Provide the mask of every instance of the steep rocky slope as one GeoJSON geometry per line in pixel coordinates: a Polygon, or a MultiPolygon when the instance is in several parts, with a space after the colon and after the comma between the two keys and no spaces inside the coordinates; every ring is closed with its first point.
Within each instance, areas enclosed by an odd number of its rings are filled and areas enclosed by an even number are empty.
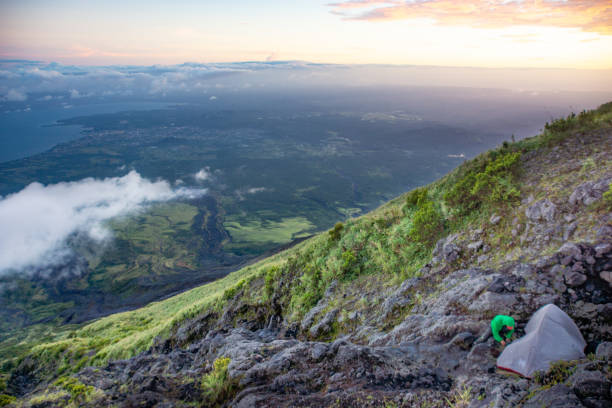
{"type": "Polygon", "coordinates": [[[337,227],[245,272],[209,303],[198,304],[150,342],[142,340],[134,352],[145,350],[127,359],[97,358],[101,350],[92,344],[85,355],[74,356],[72,339],[84,339],[88,334],[86,328],[68,335],[66,339],[37,346],[29,356],[15,363],[7,380],[6,391],[21,398],[11,404],[29,407],[74,406],[174,407],[178,406],[292,407],[296,406],[379,407],[507,407],[608,407],[612,402],[612,194],[612,103],[597,110],[554,122],[538,137],[506,145],[466,163],[437,183],[400,197],[370,214],[337,227]],[[517,320],[517,336],[521,336],[528,319],[539,307],[554,302],[575,320],[587,342],[588,359],[558,364],[529,380],[496,371],[495,360],[501,349],[491,338],[489,319],[498,313],[511,314],[517,320]],[[81,368],[64,368],[78,362],[81,368]]]}

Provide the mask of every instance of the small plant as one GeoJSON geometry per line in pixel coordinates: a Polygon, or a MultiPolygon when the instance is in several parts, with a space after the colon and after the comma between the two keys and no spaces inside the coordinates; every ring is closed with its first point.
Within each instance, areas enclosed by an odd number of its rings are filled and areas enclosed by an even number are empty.
{"type": "Polygon", "coordinates": [[[303,266],[303,273],[299,280],[299,284],[295,287],[292,302],[292,306],[302,310],[307,310],[314,306],[322,296],[325,284],[323,281],[320,269],[309,265],[303,266]]]}
{"type": "Polygon", "coordinates": [[[608,190],[603,195],[604,202],[608,209],[612,211],[612,183],[610,183],[608,190]]]}
{"type": "Polygon", "coordinates": [[[273,266],[266,271],[264,278],[264,294],[267,299],[271,298],[274,292],[274,286],[277,280],[279,272],[279,268],[277,266],[273,266]]]}
{"type": "Polygon", "coordinates": [[[427,199],[428,189],[427,187],[421,187],[413,190],[408,193],[406,197],[406,206],[410,208],[419,207],[425,203],[427,199]]]}
{"type": "Polygon", "coordinates": [[[549,386],[555,385],[563,382],[569,378],[573,374],[576,365],[576,361],[556,361],[558,362],[551,363],[548,371],[544,373],[539,371],[534,374],[534,381],[540,385],[549,386]]]}
{"type": "Polygon", "coordinates": [[[347,250],[342,253],[342,276],[346,278],[350,278],[359,275],[360,271],[360,266],[358,260],[353,251],[347,250]]]}
{"type": "Polygon", "coordinates": [[[585,159],[582,164],[581,170],[580,170],[582,174],[584,174],[596,168],[596,165],[594,160],[592,157],[588,157],[590,158],[585,159]]]}
{"type": "Polygon", "coordinates": [[[16,401],[16,398],[13,396],[8,395],[4,394],[0,394],[0,407],[3,407],[12,403],[16,401]]]}
{"type": "Polygon", "coordinates": [[[338,241],[340,238],[344,227],[343,223],[339,222],[335,224],[335,225],[329,232],[330,240],[333,241],[338,241]]]}
{"type": "Polygon", "coordinates": [[[454,395],[450,399],[446,398],[445,399],[447,403],[450,408],[463,408],[468,407],[471,401],[471,394],[472,388],[468,386],[464,386],[461,390],[457,390],[454,395]]]}
{"type": "Polygon", "coordinates": [[[238,390],[238,381],[229,377],[228,368],[231,359],[226,357],[219,357],[214,361],[212,371],[203,377],[201,383],[201,387],[204,399],[203,406],[212,407],[222,406],[224,402],[227,402],[238,390]]]}
{"type": "Polygon", "coordinates": [[[76,403],[81,403],[90,401],[95,394],[96,390],[93,386],[89,386],[82,383],[75,377],[61,377],[53,383],[54,385],[64,390],[69,393],[71,397],[69,402],[76,403]]]}
{"type": "Polygon", "coordinates": [[[421,205],[412,218],[412,225],[408,233],[412,240],[423,245],[428,249],[439,238],[444,230],[444,219],[435,204],[431,201],[427,201],[421,205]]]}
{"type": "Polygon", "coordinates": [[[242,290],[246,283],[245,280],[241,280],[235,285],[225,290],[222,296],[223,300],[228,300],[233,299],[236,295],[236,294],[242,290]]]}

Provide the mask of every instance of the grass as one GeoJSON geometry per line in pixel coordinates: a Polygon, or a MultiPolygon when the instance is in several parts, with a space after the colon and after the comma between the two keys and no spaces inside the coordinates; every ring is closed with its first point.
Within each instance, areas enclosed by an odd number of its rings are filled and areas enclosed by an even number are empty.
{"type": "Polygon", "coordinates": [[[447,403],[450,408],[464,408],[468,407],[472,399],[472,391],[471,387],[464,386],[461,390],[457,390],[454,394],[450,399],[445,399],[447,403]]]}
{"type": "Polygon", "coordinates": [[[612,211],[612,182],[609,186],[608,191],[606,191],[603,195],[604,202],[607,208],[611,211],[612,211]]]}
{"type": "Polygon", "coordinates": [[[0,407],[3,407],[12,403],[16,401],[16,398],[12,396],[4,394],[0,394],[0,407]]]}
{"type": "Polygon", "coordinates": [[[237,379],[233,379],[229,377],[228,370],[230,359],[225,357],[220,357],[214,361],[213,367],[212,371],[203,377],[201,381],[201,386],[203,397],[203,406],[212,407],[223,406],[223,403],[230,400],[235,395],[239,388],[237,379]]]}
{"type": "Polygon", "coordinates": [[[93,387],[84,384],[74,377],[61,377],[53,383],[55,386],[69,393],[70,395],[69,403],[79,404],[89,402],[102,395],[100,391],[93,387]]]}
{"type": "Polygon", "coordinates": [[[574,373],[577,363],[577,361],[558,361],[550,364],[549,369],[545,372],[538,371],[534,374],[533,381],[539,386],[532,390],[529,394],[525,396],[524,401],[527,401],[539,393],[550,388],[555,385],[563,383],[574,373]]]}

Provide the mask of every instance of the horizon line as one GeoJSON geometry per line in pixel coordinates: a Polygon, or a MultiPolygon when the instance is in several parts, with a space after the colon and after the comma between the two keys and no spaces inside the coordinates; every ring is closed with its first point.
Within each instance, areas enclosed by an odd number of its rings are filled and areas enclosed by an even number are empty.
{"type": "Polygon", "coordinates": [[[475,69],[498,70],[508,69],[521,70],[562,70],[569,71],[573,70],[580,71],[603,71],[612,70],[612,66],[603,68],[551,67],[509,66],[499,66],[453,65],[409,64],[387,63],[345,63],[323,62],[314,62],[306,60],[244,60],[208,62],[188,61],[190,60],[172,64],[157,63],[151,64],[123,64],[119,63],[97,64],[67,64],[52,60],[13,58],[0,58],[0,64],[5,63],[15,63],[13,64],[27,63],[40,65],[45,64],[55,64],[68,67],[70,66],[85,67],[157,67],[155,66],[168,67],[193,64],[202,65],[233,64],[263,64],[268,65],[297,63],[306,64],[314,66],[357,67],[381,67],[432,68],[475,69]]]}

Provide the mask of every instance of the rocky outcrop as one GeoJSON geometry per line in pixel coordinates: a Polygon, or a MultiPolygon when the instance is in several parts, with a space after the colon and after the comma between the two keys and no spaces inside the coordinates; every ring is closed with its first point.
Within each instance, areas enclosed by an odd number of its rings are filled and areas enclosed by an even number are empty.
{"type": "MultiPolygon", "coordinates": [[[[299,332],[288,331],[282,322],[264,325],[246,322],[242,327],[230,327],[231,312],[219,315],[205,314],[184,323],[169,340],[160,341],[149,350],[129,360],[115,361],[102,368],[85,368],[77,376],[80,381],[101,391],[103,396],[90,406],[111,405],[165,407],[187,402],[199,404],[203,395],[198,381],[212,370],[213,361],[221,357],[229,357],[228,375],[239,385],[228,407],[255,407],[332,406],[340,401],[341,406],[353,407],[364,406],[373,401],[391,401],[398,406],[430,405],[441,406],[460,389],[472,390],[470,407],[504,407],[518,405],[529,407],[576,407],[609,406],[611,402],[609,378],[611,343],[602,341],[597,348],[595,362],[587,361],[576,365],[566,381],[549,387],[497,373],[495,363],[500,350],[491,336],[489,327],[490,317],[500,313],[511,313],[518,322],[517,333],[521,334],[525,323],[535,310],[547,303],[557,303],[574,318],[588,341],[612,338],[610,331],[612,300],[610,285],[599,277],[599,273],[607,268],[612,257],[612,246],[603,243],[592,245],[571,243],[561,246],[556,254],[534,264],[514,263],[500,270],[464,269],[448,273],[439,283],[446,290],[415,304],[406,318],[386,333],[366,328],[369,322],[333,342],[306,340],[322,334],[338,319],[339,310],[333,307],[326,312],[319,306],[328,305],[336,284],[314,309],[313,324],[303,324],[299,332]],[[568,285],[566,272],[578,270],[584,277],[582,284],[568,285]]],[[[381,306],[381,310],[389,315],[423,289],[424,279],[410,279],[403,282],[381,306]]],[[[241,309],[234,304],[232,310],[241,309]]]]}
{"type": "Polygon", "coordinates": [[[595,181],[590,181],[580,184],[572,193],[569,198],[569,203],[572,205],[583,205],[587,206],[592,204],[601,199],[604,193],[608,190],[609,186],[612,181],[612,177],[605,177],[595,181]]]}
{"type": "Polygon", "coordinates": [[[525,210],[525,214],[528,219],[532,221],[538,221],[543,220],[548,222],[552,222],[554,220],[557,208],[555,204],[548,199],[543,199],[530,206],[525,210]]]}

